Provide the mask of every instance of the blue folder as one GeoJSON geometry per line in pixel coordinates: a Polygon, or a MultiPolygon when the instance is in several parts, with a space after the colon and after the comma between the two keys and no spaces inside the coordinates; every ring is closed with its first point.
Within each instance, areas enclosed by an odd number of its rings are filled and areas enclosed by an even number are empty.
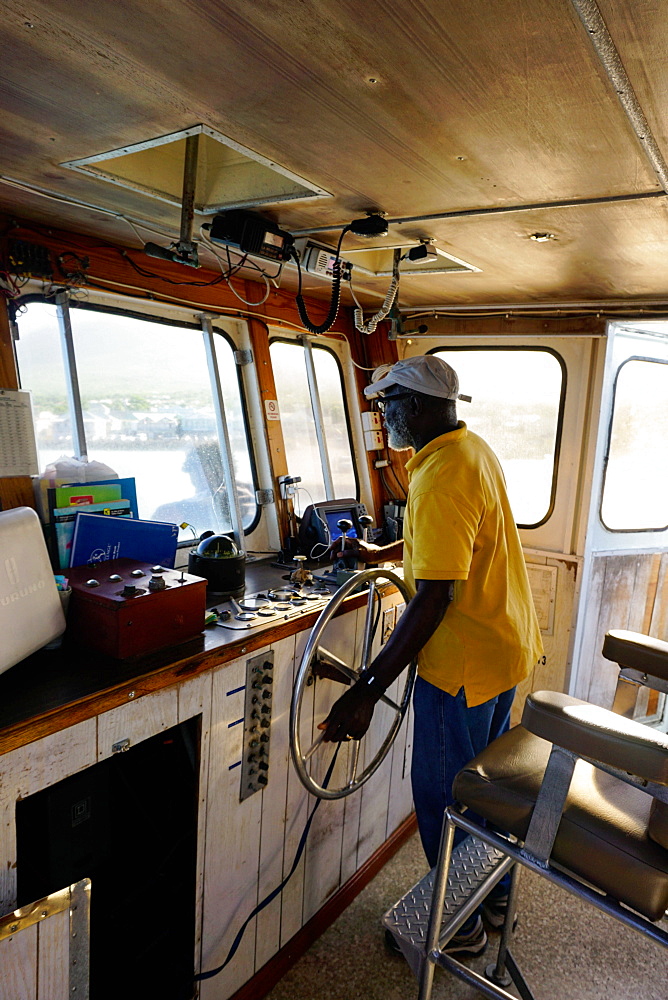
{"type": "Polygon", "coordinates": [[[76,515],[72,544],[70,566],[94,564],[120,558],[128,558],[169,567],[174,567],[179,527],[172,523],[88,513],[79,510],[76,515]]]}

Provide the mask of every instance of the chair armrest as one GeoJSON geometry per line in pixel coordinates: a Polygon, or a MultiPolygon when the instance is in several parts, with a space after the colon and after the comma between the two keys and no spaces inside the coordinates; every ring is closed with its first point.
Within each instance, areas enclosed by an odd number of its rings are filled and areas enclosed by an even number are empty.
{"type": "Polygon", "coordinates": [[[602,653],[605,658],[617,663],[623,668],[630,668],[668,681],[668,642],[653,638],[643,634],[625,630],[611,630],[605,636],[602,653]]]}
{"type": "Polygon", "coordinates": [[[574,753],[659,784],[668,785],[668,736],[649,727],[589,703],[558,692],[542,691],[528,695],[522,719],[522,726],[533,734],[574,753]]]}

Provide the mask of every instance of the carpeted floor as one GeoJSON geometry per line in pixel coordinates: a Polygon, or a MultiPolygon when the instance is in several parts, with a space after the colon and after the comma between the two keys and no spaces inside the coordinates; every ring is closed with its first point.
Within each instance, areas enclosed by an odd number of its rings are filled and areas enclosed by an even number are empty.
{"type": "MultiPolygon", "coordinates": [[[[512,947],[519,965],[537,1000],[668,1000],[668,951],[526,870],[522,874],[520,889],[520,918],[512,947]]],[[[392,956],[385,950],[381,917],[426,872],[426,866],[417,835],[411,839],[309,951],[268,995],[269,1000],[412,1000],[417,997],[417,983],[403,958],[392,956]]],[[[437,970],[432,1000],[472,1000],[483,995],[441,970],[437,970]]],[[[498,935],[492,935],[486,954],[467,963],[481,972],[494,958],[498,935]]],[[[668,931],[668,920],[661,925],[668,931]]]]}

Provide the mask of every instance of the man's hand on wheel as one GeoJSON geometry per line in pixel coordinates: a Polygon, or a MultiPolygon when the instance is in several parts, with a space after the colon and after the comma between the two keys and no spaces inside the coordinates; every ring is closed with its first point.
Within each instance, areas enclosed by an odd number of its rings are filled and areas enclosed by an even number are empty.
{"type": "Polygon", "coordinates": [[[377,700],[372,691],[362,685],[356,684],[342,695],[333,706],[327,718],[318,725],[318,729],[324,730],[324,742],[341,742],[350,738],[358,740],[364,736],[369,727],[377,700]]]}

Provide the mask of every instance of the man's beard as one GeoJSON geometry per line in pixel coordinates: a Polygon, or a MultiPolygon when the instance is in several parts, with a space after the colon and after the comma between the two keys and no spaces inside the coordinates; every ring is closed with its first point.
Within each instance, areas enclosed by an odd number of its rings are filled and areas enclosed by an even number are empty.
{"type": "Polygon", "coordinates": [[[403,408],[395,407],[390,415],[385,415],[384,421],[386,430],[388,434],[388,447],[395,451],[400,451],[409,450],[415,447],[413,439],[406,422],[405,412],[403,408]]]}

